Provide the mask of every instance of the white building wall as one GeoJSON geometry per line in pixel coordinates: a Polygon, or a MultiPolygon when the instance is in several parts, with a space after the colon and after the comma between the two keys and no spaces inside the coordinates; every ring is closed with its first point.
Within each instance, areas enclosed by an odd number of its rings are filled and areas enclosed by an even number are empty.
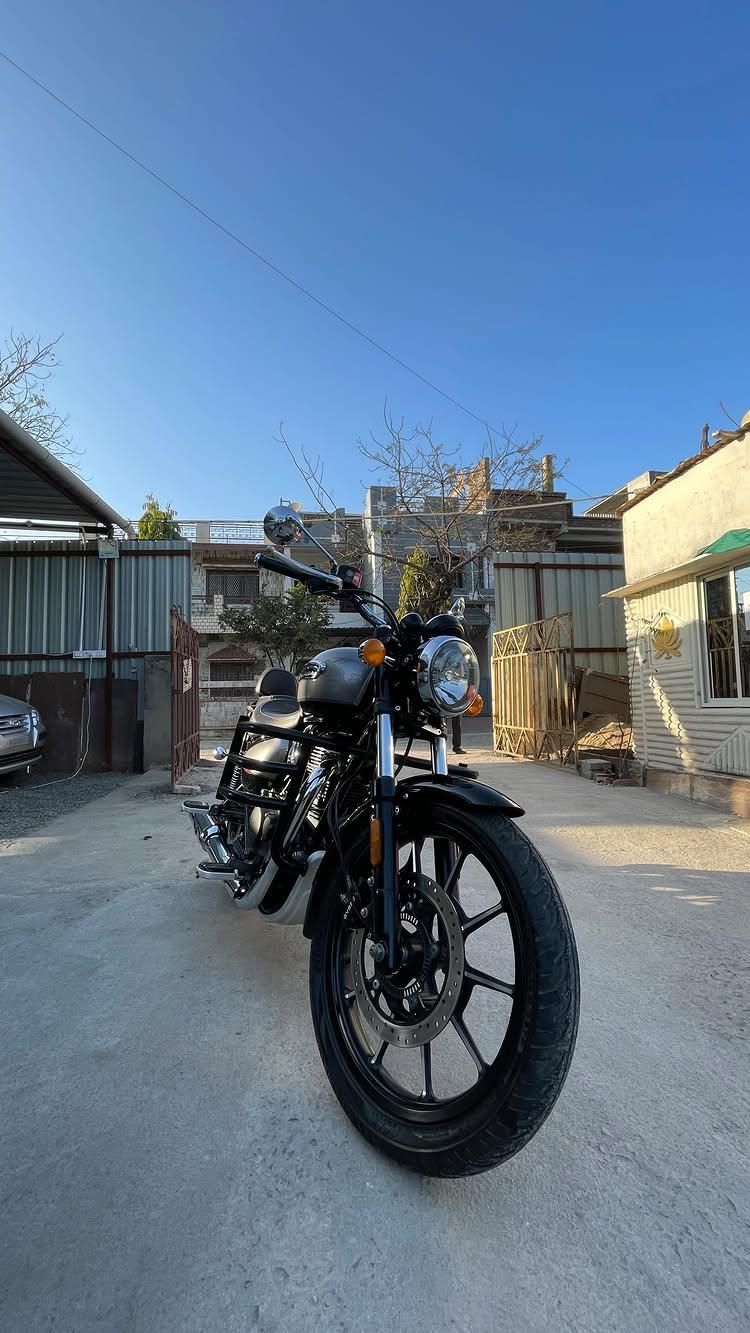
{"type": "Polygon", "coordinates": [[[687,562],[728,530],[747,527],[750,519],[750,433],[723,446],[642,499],[623,515],[624,552],[628,584],[687,562]]]}
{"type": "Polygon", "coordinates": [[[704,702],[704,638],[700,607],[701,586],[695,579],[672,582],[625,600],[625,611],[635,751],[638,759],[649,767],[700,774],[750,776],[750,701],[704,702]],[[666,615],[674,624],[680,636],[680,656],[657,658],[650,630],[666,615]]]}

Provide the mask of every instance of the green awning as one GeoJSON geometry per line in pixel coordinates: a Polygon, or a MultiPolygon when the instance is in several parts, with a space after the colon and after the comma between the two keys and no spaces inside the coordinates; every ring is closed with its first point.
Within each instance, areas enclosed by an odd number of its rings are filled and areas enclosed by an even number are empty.
{"type": "Polygon", "coordinates": [[[740,548],[750,546],[750,528],[728,530],[717,540],[701,550],[700,555],[727,553],[740,548]]]}

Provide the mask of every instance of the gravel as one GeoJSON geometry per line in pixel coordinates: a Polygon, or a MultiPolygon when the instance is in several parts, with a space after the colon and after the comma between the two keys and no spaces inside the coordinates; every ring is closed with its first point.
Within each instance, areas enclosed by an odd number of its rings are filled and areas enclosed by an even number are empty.
{"type": "Polygon", "coordinates": [[[0,781],[0,850],[8,847],[15,841],[31,834],[44,825],[62,815],[69,814],[83,806],[104,796],[127,781],[130,775],[121,773],[82,773],[72,779],[53,774],[35,776],[29,779],[18,778],[12,786],[7,778],[0,781]]]}

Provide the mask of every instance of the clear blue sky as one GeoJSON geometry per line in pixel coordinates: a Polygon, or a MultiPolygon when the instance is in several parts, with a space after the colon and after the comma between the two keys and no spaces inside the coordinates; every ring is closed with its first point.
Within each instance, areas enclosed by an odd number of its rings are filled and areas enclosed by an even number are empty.
{"type": "MultiPolygon", "coordinates": [[[[748,359],[749,80],[750,9],[743,3],[476,3],[228,2],[134,0],[123,6],[85,0],[5,7],[0,44],[9,54],[286,270],[482,416],[545,435],[546,449],[570,460],[567,474],[591,495],[606,491],[647,467],[669,467],[696,448],[703,420],[723,426],[719,398],[737,415],[750,406],[748,359]]],[[[345,330],[172,198],[0,62],[0,328],[64,336],[53,400],[70,414],[90,482],[123,513],[138,513],[146,489],[175,504],[182,515],[256,516],[280,496],[304,496],[273,436],[281,419],[291,439],[326,457],[328,480],[341,504],[358,507],[367,471],[354,443],[380,421],[384,400],[409,421],[431,419],[442,438],[478,449],[481,428],[345,330]]]]}

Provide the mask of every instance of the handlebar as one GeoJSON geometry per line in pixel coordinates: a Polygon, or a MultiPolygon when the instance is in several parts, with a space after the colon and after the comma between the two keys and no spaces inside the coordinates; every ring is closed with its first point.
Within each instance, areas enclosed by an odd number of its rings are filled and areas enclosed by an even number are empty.
{"type": "Polygon", "coordinates": [[[271,552],[261,552],[256,555],[255,562],[257,566],[297,579],[307,584],[311,591],[327,592],[336,595],[342,591],[343,581],[336,576],[297,561],[281,552],[275,550],[271,552]]]}

